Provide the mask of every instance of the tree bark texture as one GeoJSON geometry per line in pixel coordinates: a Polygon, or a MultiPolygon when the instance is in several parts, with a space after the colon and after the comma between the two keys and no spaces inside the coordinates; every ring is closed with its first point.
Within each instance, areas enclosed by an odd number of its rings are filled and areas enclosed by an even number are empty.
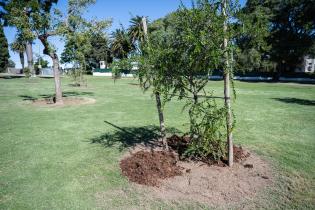
{"type": "Polygon", "coordinates": [[[166,131],[164,121],[164,115],[163,113],[161,101],[160,94],[159,92],[155,92],[156,102],[157,109],[159,118],[160,126],[160,131],[162,139],[163,144],[166,150],[170,149],[168,147],[166,136],[166,131]]]}
{"type": "Polygon", "coordinates": [[[51,50],[48,40],[47,41],[48,37],[46,34],[38,37],[42,43],[44,47],[43,53],[47,55],[52,59],[53,65],[54,78],[55,86],[55,98],[54,102],[57,104],[63,104],[62,92],[61,85],[60,75],[59,68],[59,60],[58,56],[55,51],[51,50]]]}
{"type": "Polygon", "coordinates": [[[19,52],[20,62],[21,62],[22,70],[23,70],[25,66],[24,59],[24,52],[19,52]]]}
{"type": "Polygon", "coordinates": [[[36,75],[33,62],[33,56],[32,43],[31,41],[27,41],[26,44],[26,53],[27,57],[28,67],[31,73],[31,74],[33,77],[36,76],[36,75]]]}
{"type": "Polygon", "coordinates": [[[227,15],[226,11],[227,7],[227,0],[222,0],[222,10],[224,18],[225,18],[223,27],[224,37],[223,45],[224,51],[225,64],[224,73],[224,93],[226,112],[227,110],[226,119],[227,138],[228,150],[228,164],[230,167],[233,166],[233,145],[232,124],[232,114],[231,109],[230,88],[230,74],[228,48],[228,44],[227,29],[228,31],[227,22],[227,15]]]}

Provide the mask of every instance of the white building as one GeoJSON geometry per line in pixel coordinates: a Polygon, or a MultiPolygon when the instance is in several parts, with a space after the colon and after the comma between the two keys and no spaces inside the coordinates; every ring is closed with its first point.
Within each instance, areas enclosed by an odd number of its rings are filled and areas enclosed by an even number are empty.
{"type": "Polygon", "coordinates": [[[105,63],[105,61],[100,61],[100,69],[106,69],[107,67],[105,63]]]}
{"type": "Polygon", "coordinates": [[[305,56],[303,60],[303,62],[300,67],[295,70],[296,72],[300,72],[311,73],[315,72],[315,58],[309,56],[305,56]]]}

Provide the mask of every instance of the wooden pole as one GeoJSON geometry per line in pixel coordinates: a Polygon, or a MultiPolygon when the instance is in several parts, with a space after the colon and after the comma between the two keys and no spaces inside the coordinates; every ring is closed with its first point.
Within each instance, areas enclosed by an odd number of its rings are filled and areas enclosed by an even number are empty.
{"type": "Polygon", "coordinates": [[[228,149],[228,164],[230,167],[233,166],[233,145],[232,124],[232,117],[231,108],[230,87],[230,68],[228,50],[228,37],[227,30],[228,32],[227,17],[227,0],[222,0],[222,11],[224,19],[223,31],[224,35],[224,41],[223,45],[225,62],[224,69],[224,91],[225,105],[227,113],[226,118],[227,139],[228,149]]]}

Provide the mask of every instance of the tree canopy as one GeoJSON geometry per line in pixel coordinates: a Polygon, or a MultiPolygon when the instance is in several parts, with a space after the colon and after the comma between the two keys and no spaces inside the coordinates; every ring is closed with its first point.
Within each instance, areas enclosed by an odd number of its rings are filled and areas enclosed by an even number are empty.
{"type": "Polygon", "coordinates": [[[8,43],[6,37],[4,33],[3,26],[1,22],[0,24],[0,72],[5,72],[8,66],[9,62],[10,54],[9,56],[8,43]]]}

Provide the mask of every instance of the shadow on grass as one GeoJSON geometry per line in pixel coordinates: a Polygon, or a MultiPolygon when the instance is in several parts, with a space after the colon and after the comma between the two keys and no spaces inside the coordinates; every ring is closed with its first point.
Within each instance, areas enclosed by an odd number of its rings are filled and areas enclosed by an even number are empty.
{"type": "MultiPolygon", "coordinates": [[[[151,148],[156,146],[156,141],[160,138],[159,127],[152,125],[137,127],[120,127],[114,124],[107,121],[103,121],[107,124],[115,128],[115,130],[111,132],[103,134],[97,137],[90,139],[91,143],[96,143],[104,145],[106,147],[110,147],[118,145],[119,149],[120,150],[137,145],[138,144],[142,144],[151,148]]],[[[167,128],[166,131],[168,133],[181,133],[181,131],[175,128],[167,128]]]]}
{"type": "Polygon", "coordinates": [[[303,105],[311,106],[315,106],[315,100],[302,99],[296,98],[273,98],[273,99],[281,102],[288,103],[303,105]]]}
{"type": "MultiPolygon", "coordinates": [[[[26,95],[19,95],[20,98],[23,98],[24,102],[25,101],[29,100],[32,101],[40,99],[46,99],[53,98],[55,94],[43,94],[39,95],[39,97],[35,97],[26,95]]],[[[91,96],[95,94],[92,92],[80,92],[70,91],[66,91],[64,92],[63,93],[63,97],[67,97],[82,96],[91,96]]]]}

